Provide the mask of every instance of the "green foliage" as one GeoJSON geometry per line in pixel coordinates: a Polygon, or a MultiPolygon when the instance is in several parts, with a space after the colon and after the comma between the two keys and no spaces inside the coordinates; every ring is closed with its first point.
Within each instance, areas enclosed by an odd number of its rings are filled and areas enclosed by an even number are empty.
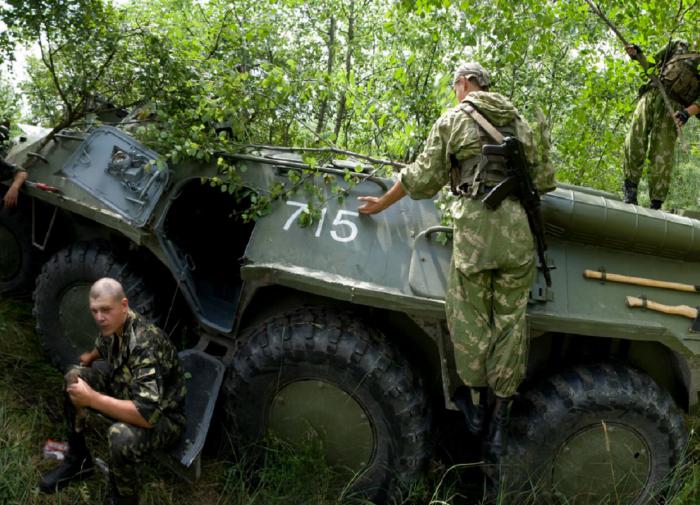
{"type": "MultiPolygon", "coordinates": [[[[215,163],[219,152],[235,152],[247,143],[338,147],[407,162],[418,156],[432,123],[452,103],[451,74],[459,60],[478,60],[493,72],[494,89],[510,97],[529,120],[540,107],[551,125],[553,144],[552,160],[561,181],[616,191],[620,183],[622,146],[638,86],[643,83],[639,66],[626,57],[621,43],[582,0],[535,1],[477,0],[407,0],[391,3],[368,0],[277,0],[272,2],[208,0],[157,0],[114,5],[105,0],[35,1],[10,1],[0,12],[9,29],[0,42],[40,43],[43,57],[30,62],[30,81],[24,85],[35,118],[53,125],[83,118],[95,109],[95,97],[119,107],[143,106],[132,118],[134,132],[174,165],[186,158],[215,163]]],[[[700,24],[692,4],[652,0],[604,0],[598,4],[629,41],[640,44],[650,56],[671,38],[697,40],[700,24]]],[[[230,168],[222,167],[227,192],[237,183],[230,168]]],[[[693,154],[687,164],[692,178],[699,159],[693,154]]],[[[688,198],[678,195],[676,202],[689,204],[688,198]]]]}

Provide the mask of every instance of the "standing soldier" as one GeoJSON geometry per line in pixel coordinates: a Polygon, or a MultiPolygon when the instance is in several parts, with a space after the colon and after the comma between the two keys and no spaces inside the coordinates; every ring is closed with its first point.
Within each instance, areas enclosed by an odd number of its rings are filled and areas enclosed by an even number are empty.
{"type": "Polygon", "coordinates": [[[109,448],[110,504],[129,505],[138,503],[139,476],[144,458],[154,451],[165,448],[177,442],[185,426],[184,408],[185,386],[183,369],[174,347],[163,332],[130,309],[121,284],[112,278],[104,278],[97,281],[90,290],[90,310],[100,329],[94,349],[79,356],[81,367],[74,367],[66,375],[66,415],[69,428],[69,450],[63,463],[43,476],[39,484],[41,491],[49,493],[61,488],[73,480],[82,479],[93,472],[93,462],[86,445],[84,430],[85,419],[88,409],[98,412],[114,421],[106,432],[109,448]],[[107,361],[108,371],[91,366],[94,361],[101,358],[107,361]]]}
{"type": "MultiPolygon", "coordinates": [[[[481,200],[506,177],[505,159],[482,155],[482,145],[495,143],[482,125],[484,117],[475,120],[474,111],[484,116],[488,127],[492,126],[504,136],[516,137],[524,144],[525,154],[533,169],[536,158],[531,131],[512,104],[502,95],[488,91],[491,77],[479,63],[466,63],[456,69],[453,84],[458,106],[445,112],[433,126],[423,151],[414,163],[405,167],[393,187],[381,197],[359,197],[365,203],[357,210],[364,214],[377,214],[408,194],[415,199],[431,198],[452,179],[452,191],[459,196],[451,207],[454,224],[453,251],[446,297],[446,313],[448,325],[454,343],[457,369],[466,387],[459,387],[452,397],[465,416],[467,426],[472,433],[479,434],[484,428],[488,389],[495,399],[485,446],[487,461],[497,462],[504,446],[511,401],[525,375],[528,344],[525,323],[528,294],[536,269],[533,239],[524,208],[515,196],[506,197],[495,210],[488,210],[481,200]]],[[[539,189],[553,190],[553,176],[548,187],[539,189]]]]}
{"type": "MultiPolygon", "coordinates": [[[[675,41],[670,43],[656,55],[654,60],[659,76],[655,83],[649,82],[640,89],[640,96],[624,146],[624,178],[623,190],[625,203],[637,204],[637,190],[645,159],[649,160],[648,176],[649,188],[652,209],[660,209],[667,195],[674,162],[674,149],[678,132],[685,124],[690,117],[700,113],[700,76],[698,69],[700,62],[700,54],[689,50],[687,42],[675,41]],[[657,84],[662,86],[675,112],[672,114],[657,84]]],[[[631,58],[639,61],[645,66],[642,60],[644,57],[640,48],[629,44],[625,49],[631,58]]]]}

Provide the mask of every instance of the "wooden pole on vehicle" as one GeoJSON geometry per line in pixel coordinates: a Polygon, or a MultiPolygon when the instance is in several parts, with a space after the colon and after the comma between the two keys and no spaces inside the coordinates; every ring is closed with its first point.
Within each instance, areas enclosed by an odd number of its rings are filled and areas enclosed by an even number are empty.
{"type": "Polygon", "coordinates": [[[700,292],[700,286],[652,279],[646,278],[629,276],[601,271],[588,270],[584,270],[584,278],[623,283],[641,286],[659,288],[685,292],[696,293],[700,292]]]}

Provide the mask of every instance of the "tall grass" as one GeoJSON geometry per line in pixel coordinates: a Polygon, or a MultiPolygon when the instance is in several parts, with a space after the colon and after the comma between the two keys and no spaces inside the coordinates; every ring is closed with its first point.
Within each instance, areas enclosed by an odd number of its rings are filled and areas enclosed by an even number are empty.
{"type": "MultiPolygon", "coordinates": [[[[92,479],[71,485],[55,495],[44,495],[38,492],[37,484],[41,474],[56,463],[42,459],[42,447],[47,438],[65,439],[62,410],[62,375],[48,362],[34,333],[30,305],[0,299],[0,505],[86,504],[101,503],[107,491],[105,477],[98,474],[92,479]]],[[[225,452],[228,456],[204,459],[201,479],[193,484],[187,483],[158,462],[146,466],[141,505],[339,505],[358,498],[349,495],[349,488],[343,477],[323,463],[322,447],[311,441],[303,448],[293,448],[278,440],[269,440],[261,447],[225,452]]],[[[399,496],[399,502],[405,505],[478,505],[485,495],[480,469],[471,464],[446,467],[438,461],[433,461],[427,477],[399,496]]],[[[674,490],[666,505],[697,505],[700,501],[700,466],[691,459],[670,477],[669,486],[674,490]]],[[[530,492],[513,495],[503,493],[491,502],[495,505],[541,504],[543,498],[534,485],[530,492]]],[[[97,454],[104,451],[104,442],[94,436],[90,440],[97,454]]]]}

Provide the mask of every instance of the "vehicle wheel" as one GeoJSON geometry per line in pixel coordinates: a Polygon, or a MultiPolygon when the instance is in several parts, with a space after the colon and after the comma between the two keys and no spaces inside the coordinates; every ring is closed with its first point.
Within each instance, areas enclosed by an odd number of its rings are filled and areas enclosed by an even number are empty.
{"type": "Polygon", "coordinates": [[[374,501],[388,499],[401,483],[409,483],[419,476],[429,456],[430,411],[421,380],[401,355],[375,331],[346,314],[310,309],[275,317],[259,325],[242,344],[230,366],[224,387],[227,419],[239,439],[244,443],[258,441],[268,432],[293,443],[308,440],[309,435],[320,435],[328,464],[350,471],[347,475],[355,477],[349,493],[374,501]]]}
{"type": "Polygon", "coordinates": [[[537,491],[538,503],[561,502],[579,505],[584,504],[616,503],[634,505],[656,503],[675,464],[681,460],[687,443],[687,434],[682,415],[670,396],[646,374],[622,365],[603,364],[590,366],[578,366],[561,374],[550,377],[525,393],[523,398],[514,407],[509,448],[502,460],[509,487],[516,488],[516,483],[537,491]]]}
{"type": "Polygon", "coordinates": [[[38,270],[41,257],[41,252],[32,245],[32,231],[30,217],[16,208],[10,209],[1,206],[0,211],[0,294],[13,294],[30,293],[38,270]]]}
{"type": "Polygon", "coordinates": [[[131,308],[146,317],[153,319],[155,306],[153,294],[145,285],[143,280],[124,260],[116,258],[106,246],[100,243],[78,243],[59,251],[46,263],[37,279],[36,288],[34,293],[36,328],[51,359],[60,369],[65,370],[69,365],[76,364],[79,356],[82,352],[92,349],[98,329],[89,310],[89,289],[96,280],[102,277],[113,277],[122,283],[131,308]]]}

